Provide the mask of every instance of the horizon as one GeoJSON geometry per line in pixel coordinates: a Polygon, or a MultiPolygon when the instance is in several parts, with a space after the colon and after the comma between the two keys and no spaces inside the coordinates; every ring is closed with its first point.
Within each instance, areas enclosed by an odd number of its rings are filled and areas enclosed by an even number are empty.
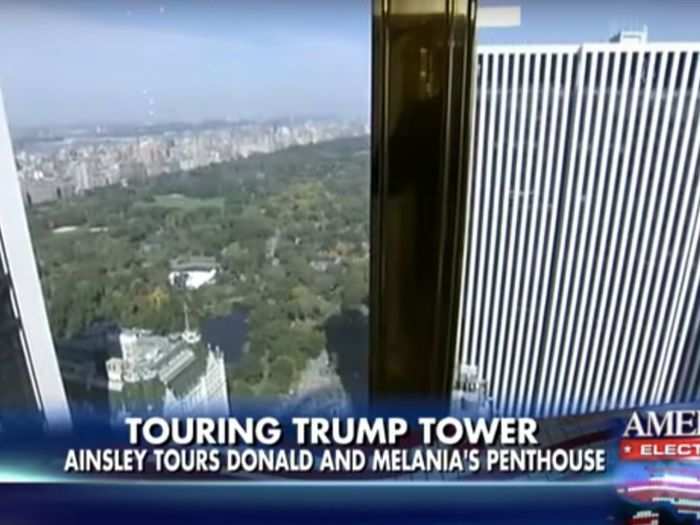
{"type": "Polygon", "coordinates": [[[315,122],[332,121],[354,123],[362,122],[367,123],[367,119],[360,116],[347,116],[327,114],[302,114],[298,115],[274,116],[268,117],[231,119],[214,117],[197,120],[164,121],[156,122],[121,121],[109,122],[71,122],[42,125],[21,126],[9,124],[10,131],[14,134],[20,133],[24,135],[13,136],[13,140],[49,140],[57,137],[50,133],[90,132],[110,137],[117,133],[126,132],[130,137],[132,132],[162,128],[153,134],[164,133],[177,133],[191,130],[198,127],[204,130],[211,130],[220,127],[232,127],[252,124],[256,125],[296,125],[308,122],[315,122]],[[31,135],[49,132],[47,136],[38,137],[31,135]]]}

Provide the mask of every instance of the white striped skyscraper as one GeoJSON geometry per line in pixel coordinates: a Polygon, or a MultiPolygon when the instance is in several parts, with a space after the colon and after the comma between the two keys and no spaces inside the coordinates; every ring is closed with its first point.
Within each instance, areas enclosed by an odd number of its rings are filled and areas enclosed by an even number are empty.
{"type": "Polygon", "coordinates": [[[479,47],[475,123],[475,155],[468,228],[463,363],[476,365],[501,413],[551,416],[580,413],[688,399],[696,394],[699,322],[697,317],[700,195],[698,191],[700,139],[700,44],[605,43],[576,46],[483,46],[479,47]]]}

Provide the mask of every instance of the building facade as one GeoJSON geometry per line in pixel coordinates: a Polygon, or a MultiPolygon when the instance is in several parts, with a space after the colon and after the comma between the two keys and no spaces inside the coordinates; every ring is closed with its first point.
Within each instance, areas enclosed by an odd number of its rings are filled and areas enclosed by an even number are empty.
{"type": "Polygon", "coordinates": [[[8,419],[19,420],[37,417],[41,424],[57,427],[70,423],[70,415],[53,344],[27,222],[2,98],[0,93],[0,426],[9,425],[8,419]]]}
{"type": "Polygon", "coordinates": [[[224,357],[222,351],[205,347],[199,334],[187,328],[182,334],[173,334],[169,336],[159,336],[143,330],[124,330],[119,335],[119,355],[107,360],[106,367],[111,420],[115,424],[121,424],[125,417],[132,415],[161,415],[170,417],[200,415],[215,416],[225,416],[229,414],[228,392],[224,357]]]}
{"type": "Polygon", "coordinates": [[[697,330],[696,304],[700,275],[697,269],[700,236],[698,184],[698,154],[700,150],[700,44],[629,41],[577,46],[483,46],[479,47],[475,122],[474,175],[470,192],[465,283],[463,345],[458,364],[474,365],[486,383],[497,413],[545,416],[565,415],[684,400],[698,393],[692,382],[699,366],[689,341],[697,330]]]}

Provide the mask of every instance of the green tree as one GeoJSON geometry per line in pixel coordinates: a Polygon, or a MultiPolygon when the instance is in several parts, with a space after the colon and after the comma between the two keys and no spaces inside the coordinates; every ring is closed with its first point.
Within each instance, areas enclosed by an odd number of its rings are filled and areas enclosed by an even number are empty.
{"type": "Polygon", "coordinates": [[[294,378],[295,371],[293,362],[288,358],[284,356],[278,356],[271,364],[269,370],[269,375],[267,381],[270,381],[280,385],[283,385],[287,391],[294,378]]]}

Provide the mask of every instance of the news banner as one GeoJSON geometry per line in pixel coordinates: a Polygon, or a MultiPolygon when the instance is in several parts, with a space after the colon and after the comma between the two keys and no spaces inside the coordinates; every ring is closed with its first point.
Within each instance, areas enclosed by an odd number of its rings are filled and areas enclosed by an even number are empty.
{"type": "MultiPolygon", "coordinates": [[[[38,435],[4,436],[0,453],[0,481],[4,482],[6,515],[20,515],[40,493],[47,524],[58,508],[81,509],[90,516],[107,512],[103,524],[122,523],[143,512],[143,506],[162,497],[174,510],[197,521],[202,504],[223,513],[262,515],[270,523],[286,523],[294,511],[299,521],[312,523],[324,515],[325,505],[343,505],[349,496],[362,502],[360,507],[382,517],[373,522],[384,522],[388,511],[394,520],[425,522],[418,518],[452,509],[453,515],[473,515],[475,522],[489,522],[499,515],[503,522],[612,523],[691,523],[700,519],[700,409],[686,405],[615,412],[590,416],[553,418],[493,417],[415,412],[415,407],[403,412],[333,416],[282,416],[262,407],[233,417],[186,417],[130,416],[103,430],[83,428],[38,435]],[[274,504],[268,498],[267,486],[275,486],[274,504]],[[307,504],[313,492],[314,504],[307,504]]],[[[353,523],[361,517],[347,509],[339,523],[353,523]]]]}
{"type": "MultiPolygon", "coordinates": [[[[102,487],[100,493],[111,505],[120,502],[110,491],[117,487],[130,494],[129,501],[137,501],[142,487],[148,487],[148,495],[170,486],[218,503],[224,498],[239,510],[253,505],[258,516],[261,495],[256,488],[272,484],[289,499],[284,505],[268,508],[270,522],[287,522],[289,508],[298,510],[307,522],[313,514],[296,498],[313,490],[319,500],[357,494],[368,510],[385,509],[393,499],[397,519],[422,510],[456,505],[477,516],[493,517],[499,508],[507,522],[524,512],[534,517],[520,522],[552,521],[563,522],[575,515],[578,523],[598,523],[603,519],[625,524],[688,523],[700,519],[700,410],[688,405],[570,418],[440,416],[434,414],[368,415],[279,417],[260,411],[233,417],[127,417],[104,435],[97,432],[54,434],[46,441],[9,444],[0,461],[16,468],[3,470],[7,479],[57,484],[74,499],[75,487],[102,487]],[[507,494],[507,506],[497,503],[507,494]]],[[[86,488],[81,496],[93,501],[96,493],[86,488]]],[[[191,507],[185,499],[177,503],[183,512],[191,507]]],[[[114,515],[126,512],[121,506],[114,515]]]]}
{"type": "Polygon", "coordinates": [[[414,427],[404,418],[334,418],[294,417],[286,429],[276,418],[201,418],[126,418],[129,448],[87,449],[70,449],[66,454],[64,472],[143,472],[151,463],[155,472],[232,472],[281,474],[290,472],[355,473],[366,472],[402,474],[417,473],[476,473],[480,472],[523,473],[563,472],[576,473],[603,473],[606,469],[606,450],[593,448],[587,449],[538,448],[538,423],[532,418],[495,418],[491,420],[449,417],[441,418],[418,418],[414,427]],[[406,449],[400,443],[415,432],[418,444],[406,449]],[[273,448],[286,440],[285,432],[290,431],[293,448],[273,448]]]}

